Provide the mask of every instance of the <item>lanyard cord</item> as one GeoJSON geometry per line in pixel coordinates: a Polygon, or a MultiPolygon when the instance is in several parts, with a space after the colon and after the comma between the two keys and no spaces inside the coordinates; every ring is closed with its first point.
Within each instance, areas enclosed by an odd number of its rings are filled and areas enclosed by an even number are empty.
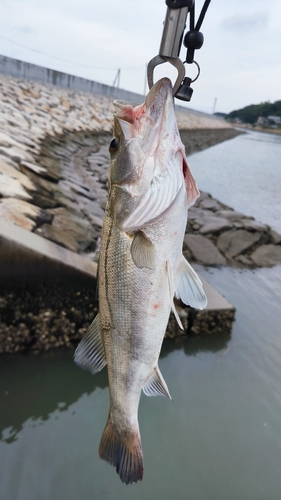
{"type": "Polygon", "coordinates": [[[211,0],[205,0],[201,12],[197,21],[196,25],[194,27],[195,21],[195,1],[190,10],[190,30],[186,34],[184,38],[183,45],[187,48],[186,63],[191,64],[194,59],[194,54],[195,50],[201,48],[203,44],[204,40],[203,34],[199,31],[200,29],[211,0]]]}

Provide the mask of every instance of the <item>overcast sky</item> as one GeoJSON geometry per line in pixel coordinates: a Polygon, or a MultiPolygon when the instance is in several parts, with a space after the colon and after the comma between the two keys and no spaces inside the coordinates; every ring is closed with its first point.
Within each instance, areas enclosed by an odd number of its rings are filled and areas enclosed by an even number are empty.
{"type": "MultiPolygon", "coordinates": [[[[166,10],[165,0],[31,0],[0,0],[0,54],[112,85],[119,67],[121,71],[120,87],[139,93],[144,93],[145,69],[146,63],[158,53],[166,10]]],[[[216,111],[228,112],[252,104],[281,99],[281,0],[212,0],[201,28],[205,39],[203,47],[195,53],[201,68],[201,76],[193,85],[194,93],[189,107],[212,113],[215,98],[217,98],[216,111]]],[[[154,76],[173,76],[168,64],[164,64],[154,76]]],[[[187,65],[187,76],[196,76],[196,66],[187,65]]],[[[197,19],[204,0],[195,0],[197,19]]]]}

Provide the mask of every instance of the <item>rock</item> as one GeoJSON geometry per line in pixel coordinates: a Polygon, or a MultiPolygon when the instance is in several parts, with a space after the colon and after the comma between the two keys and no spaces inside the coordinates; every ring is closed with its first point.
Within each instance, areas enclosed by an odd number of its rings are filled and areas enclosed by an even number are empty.
{"type": "Polygon", "coordinates": [[[187,246],[196,260],[204,264],[211,265],[226,265],[226,260],[212,242],[207,238],[203,236],[199,235],[186,234],[184,238],[184,242],[187,246]]]}
{"type": "Polygon", "coordinates": [[[267,245],[262,245],[253,252],[250,257],[257,266],[262,266],[260,267],[268,266],[270,267],[276,265],[281,264],[281,246],[277,245],[269,244],[267,245]]]}
{"type": "Polygon", "coordinates": [[[2,202],[1,204],[0,202],[0,219],[1,219],[21,227],[27,231],[31,231],[36,227],[36,223],[23,215],[21,212],[5,203],[6,202],[2,202]]]}
{"type": "Polygon", "coordinates": [[[14,179],[4,174],[0,174],[0,196],[5,197],[11,197],[20,199],[25,200],[31,200],[32,198],[26,191],[24,188],[17,179],[14,179]]]}
{"type": "Polygon", "coordinates": [[[68,198],[64,197],[63,195],[59,195],[59,193],[55,193],[55,200],[57,201],[58,205],[63,207],[66,208],[67,208],[68,212],[69,212],[77,216],[81,216],[81,212],[79,203],[75,202],[73,202],[68,198]]]}
{"type": "Polygon", "coordinates": [[[253,261],[249,258],[244,255],[240,255],[235,259],[239,262],[246,266],[251,266],[253,265],[253,261]]]}
{"type": "Polygon", "coordinates": [[[64,184],[68,186],[73,192],[81,195],[85,197],[91,199],[89,200],[94,200],[95,198],[91,191],[78,185],[73,182],[69,181],[64,181],[64,184]]]}
{"type": "Polygon", "coordinates": [[[228,257],[235,257],[241,253],[249,249],[256,243],[260,240],[261,235],[258,233],[251,233],[243,229],[239,230],[240,229],[225,232],[219,236],[217,241],[217,245],[220,251],[224,253],[228,257]]]}
{"type": "Polygon", "coordinates": [[[232,210],[219,210],[216,215],[220,217],[225,218],[233,222],[238,222],[245,216],[239,212],[232,210]]]}
{"type": "Polygon", "coordinates": [[[52,158],[44,156],[40,156],[40,166],[44,167],[46,170],[50,179],[56,181],[54,182],[58,182],[61,177],[61,173],[59,164],[58,160],[56,160],[52,158]]]}
{"type": "Polygon", "coordinates": [[[201,209],[194,206],[192,206],[188,211],[188,220],[193,220],[201,226],[202,226],[209,217],[215,217],[210,211],[201,209]]]}
{"type": "Polygon", "coordinates": [[[100,227],[102,227],[103,223],[103,219],[100,217],[90,214],[88,214],[88,218],[90,219],[91,223],[100,227]]]}
{"type": "Polygon", "coordinates": [[[16,146],[11,146],[13,147],[0,147],[0,154],[2,154],[8,157],[17,162],[26,161],[32,162],[33,158],[28,152],[21,148],[16,146]]]}
{"type": "Polygon", "coordinates": [[[22,145],[18,145],[20,144],[8,135],[6,133],[0,132],[0,146],[5,147],[18,146],[26,150],[26,147],[22,145]]]}
{"type": "Polygon", "coordinates": [[[73,216],[67,212],[67,210],[63,208],[59,208],[52,211],[54,218],[52,223],[52,227],[55,228],[61,232],[70,236],[74,239],[77,244],[77,250],[84,251],[93,243],[94,238],[95,234],[91,226],[90,222],[85,219],[80,218],[73,216]]]}
{"type": "Polygon", "coordinates": [[[215,200],[211,198],[204,198],[200,203],[200,207],[204,209],[215,211],[217,211],[221,209],[221,206],[218,201],[215,200]]]}
{"type": "Polygon", "coordinates": [[[200,228],[199,232],[202,234],[212,233],[216,233],[225,230],[232,228],[232,226],[231,222],[227,219],[222,218],[215,216],[209,215],[207,219],[205,217],[203,226],[200,228]]]}
{"type": "Polygon", "coordinates": [[[54,208],[58,206],[58,202],[44,190],[40,190],[32,193],[32,202],[37,206],[43,209],[52,208],[54,208]]]}
{"type": "Polygon", "coordinates": [[[20,164],[26,167],[33,172],[39,175],[42,175],[43,177],[48,173],[46,169],[43,167],[34,163],[24,161],[20,164]]]}
{"type": "Polygon", "coordinates": [[[74,236],[68,233],[61,231],[61,229],[48,224],[44,224],[39,228],[35,230],[35,233],[66,248],[74,252],[78,252],[79,246],[74,236]]]}
{"type": "Polygon", "coordinates": [[[86,215],[88,216],[90,214],[103,218],[104,216],[104,210],[100,207],[99,202],[82,199],[82,197],[78,197],[81,207],[81,212],[86,215]]]}
{"type": "Polygon", "coordinates": [[[5,205],[10,208],[10,209],[20,213],[39,224],[46,223],[50,223],[53,218],[52,214],[36,206],[25,201],[13,198],[5,198],[1,203],[5,205]]]}
{"type": "Polygon", "coordinates": [[[5,161],[4,162],[2,158],[0,158],[0,172],[1,174],[5,174],[10,177],[14,179],[17,179],[23,187],[31,191],[36,190],[35,186],[29,178],[28,176],[21,172],[13,166],[13,162],[5,161]]]}
{"type": "Polygon", "coordinates": [[[259,222],[255,220],[250,219],[246,219],[242,218],[241,221],[240,221],[244,228],[250,231],[257,231],[264,232],[268,232],[269,228],[269,226],[265,224],[259,222]]]}
{"type": "Polygon", "coordinates": [[[270,236],[273,242],[273,243],[277,244],[281,243],[281,235],[275,231],[271,229],[269,233],[270,236]]]}

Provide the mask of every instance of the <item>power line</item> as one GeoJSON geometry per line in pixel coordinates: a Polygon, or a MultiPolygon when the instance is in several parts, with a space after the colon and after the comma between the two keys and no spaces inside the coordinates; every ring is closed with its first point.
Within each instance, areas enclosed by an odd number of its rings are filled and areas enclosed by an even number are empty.
{"type": "MultiPolygon", "coordinates": [[[[97,70],[105,70],[116,71],[120,68],[112,68],[98,67],[94,67],[90,65],[84,64],[66,60],[40,51],[35,49],[33,49],[24,45],[14,41],[4,36],[0,35],[0,38],[12,43],[23,48],[31,51],[38,54],[42,55],[70,64],[78,66],[85,67],[97,70]]],[[[139,69],[143,68],[143,65],[135,67],[121,68],[121,69],[125,71],[139,70],[139,69]]]]}

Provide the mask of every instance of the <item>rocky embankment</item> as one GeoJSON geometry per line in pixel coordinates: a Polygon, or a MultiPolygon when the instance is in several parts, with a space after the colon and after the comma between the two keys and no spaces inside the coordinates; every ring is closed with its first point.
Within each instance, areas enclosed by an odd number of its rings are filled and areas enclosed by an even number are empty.
{"type": "MultiPolygon", "coordinates": [[[[112,128],[114,107],[111,100],[104,97],[16,79],[1,75],[0,80],[0,218],[37,234],[75,252],[89,254],[96,252],[107,194],[107,177],[109,158],[108,148],[109,138],[112,128]]],[[[184,130],[183,139],[187,146],[188,153],[208,146],[234,136],[237,132],[222,121],[199,113],[177,112],[179,127],[184,130]]]]}
{"type": "MultiPolygon", "coordinates": [[[[102,222],[107,195],[107,176],[109,159],[108,144],[111,136],[113,107],[111,100],[103,97],[0,76],[0,220],[16,225],[24,229],[71,251],[91,259],[97,259],[102,222]]],[[[0,283],[0,352],[14,352],[30,349],[36,352],[54,347],[75,345],[95,315],[97,304],[92,279],[78,276],[61,279],[54,273],[46,283],[39,278],[24,284],[20,278],[14,282],[9,279],[0,283]]],[[[195,206],[190,209],[184,251],[189,260],[209,265],[237,265],[241,266],[272,265],[280,261],[281,237],[268,227],[238,213],[213,199],[207,194],[202,194],[195,206]]],[[[177,116],[180,129],[188,154],[234,136],[237,132],[220,120],[194,113],[178,112],[177,116]]],[[[224,332],[228,323],[223,316],[219,327],[217,313],[211,317],[195,316],[191,309],[183,313],[186,332],[197,333],[203,329],[209,332],[219,328],[224,332]]],[[[171,321],[167,336],[173,336],[176,328],[171,321]]],[[[230,332],[233,311],[227,328],[230,332]]]]}

